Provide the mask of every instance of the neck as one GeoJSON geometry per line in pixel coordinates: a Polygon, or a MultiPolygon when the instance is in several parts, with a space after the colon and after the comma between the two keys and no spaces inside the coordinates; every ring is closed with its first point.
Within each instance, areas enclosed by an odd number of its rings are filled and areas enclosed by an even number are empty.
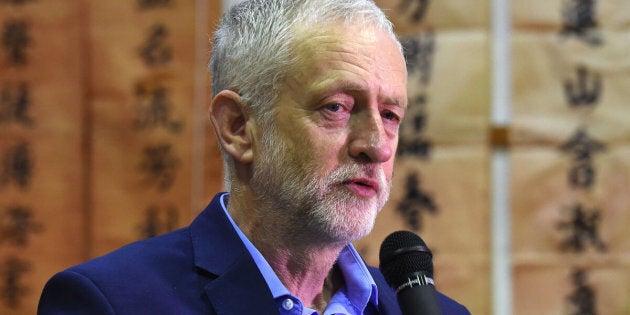
{"type": "Polygon", "coordinates": [[[339,284],[337,280],[340,275],[339,271],[334,266],[337,257],[341,248],[336,248],[304,249],[300,250],[279,248],[271,244],[266,245],[256,244],[256,245],[284,285],[289,291],[296,296],[307,306],[322,311],[325,307],[339,284]]]}
{"type": "Polygon", "coordinates": [[[276,216],[269,215],[270,211],[261,209],[260,204],[256,206],[247,206],[238,202],[247,199],[235,198],[231,196],[228,208],[233,219],[242,231],[259,251],[269,264],[288,291],[300,299],[304,304],[321,312],[325,307],[339,285],[341,277],[340,271],[333,267],[340,252],[347,243],[332,243],[322,242],[320,238],[306,231],[298,229],[293,225],[276,216]]]}

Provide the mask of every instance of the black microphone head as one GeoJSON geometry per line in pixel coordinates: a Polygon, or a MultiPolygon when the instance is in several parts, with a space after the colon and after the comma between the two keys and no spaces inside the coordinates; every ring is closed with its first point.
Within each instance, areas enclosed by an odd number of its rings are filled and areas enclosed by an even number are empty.
{"type": "Polygon", "coordinates": [[[413,232],[407,231],[397,231],[386,237],[381,246],[379,255],[380,265],[379,267],[386,280],[391,287],[396,288],[408,280],[411,275],[418,272],[422,273],[428,277],[433,278],[433,272],[432,253],[421,238],[413,232]]]}

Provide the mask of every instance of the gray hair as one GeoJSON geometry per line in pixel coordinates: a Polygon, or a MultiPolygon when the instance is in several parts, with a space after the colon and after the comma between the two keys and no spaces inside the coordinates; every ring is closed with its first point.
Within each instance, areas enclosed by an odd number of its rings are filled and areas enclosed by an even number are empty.
{"type": "MultiPolygon", "coordinates": [[[[342,23],[346,25],[355,24],[375,27],[388,33],[400,45],[393,31],[392,24],[372,0],[249,0],[236,5],[223,15],[213,40],[213,50],[209,66],[212,76],[212,91],[213,97],[223,90],[231,90],[239,94],[243,102],[253,116],[260,125],[269,127],[274,113],[272,106],[276,100],[292,66],[296,63],[299,57],[292,53],[296,38],[296,27],[301,26],[309,27],[335,25],[342,23]]],[[[230,157],[223,153],[226,170],[226,184],[229,185],[232,162],[230,157]]]]}

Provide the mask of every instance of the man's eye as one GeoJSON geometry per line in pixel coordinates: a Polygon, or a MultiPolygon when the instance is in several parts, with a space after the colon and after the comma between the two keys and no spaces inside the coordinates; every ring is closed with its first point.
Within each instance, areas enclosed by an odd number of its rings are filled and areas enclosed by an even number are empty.
{"type": "Polygon", "coordinates": [[[399,116],[392,112],[384,112],[382,115],[383,118],[387,120],[397,121],[401,121],[400,120],[399,116]]]}
{"type": "Polygon", "coordinates": [[[341,110],[342,110],[342,105],[337,103],[333,103],[335,104],[329,104],[324,107],[329,111],[333,112],[337,112],[341,110]]]}

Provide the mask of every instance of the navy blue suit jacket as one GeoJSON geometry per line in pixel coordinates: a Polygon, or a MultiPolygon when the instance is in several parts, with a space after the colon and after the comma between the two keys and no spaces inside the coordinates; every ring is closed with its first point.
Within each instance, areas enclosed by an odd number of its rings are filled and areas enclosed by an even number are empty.
{"type": "MultiPolygon", "coordinates": [[[[111,253],[58,273],[44,287],[39,303],[38,315],[60,314],[152,314],[218,314],[222,315],[259,314],[279,314],[278,309],[265,281],[247,250],[232,227],[220,204],[220,199],[218,194],[206,209],[193,222],[190,226],[164,235],[130,244],[111,253]]],[[[378,269],[369,267],[378,287],[379,306],[382,314],[400,314],[395,294],[387,285],[378,269]]],[[[469,314],[466,308],[440,293],[439,298],[444,314],[469,314]]]]}

